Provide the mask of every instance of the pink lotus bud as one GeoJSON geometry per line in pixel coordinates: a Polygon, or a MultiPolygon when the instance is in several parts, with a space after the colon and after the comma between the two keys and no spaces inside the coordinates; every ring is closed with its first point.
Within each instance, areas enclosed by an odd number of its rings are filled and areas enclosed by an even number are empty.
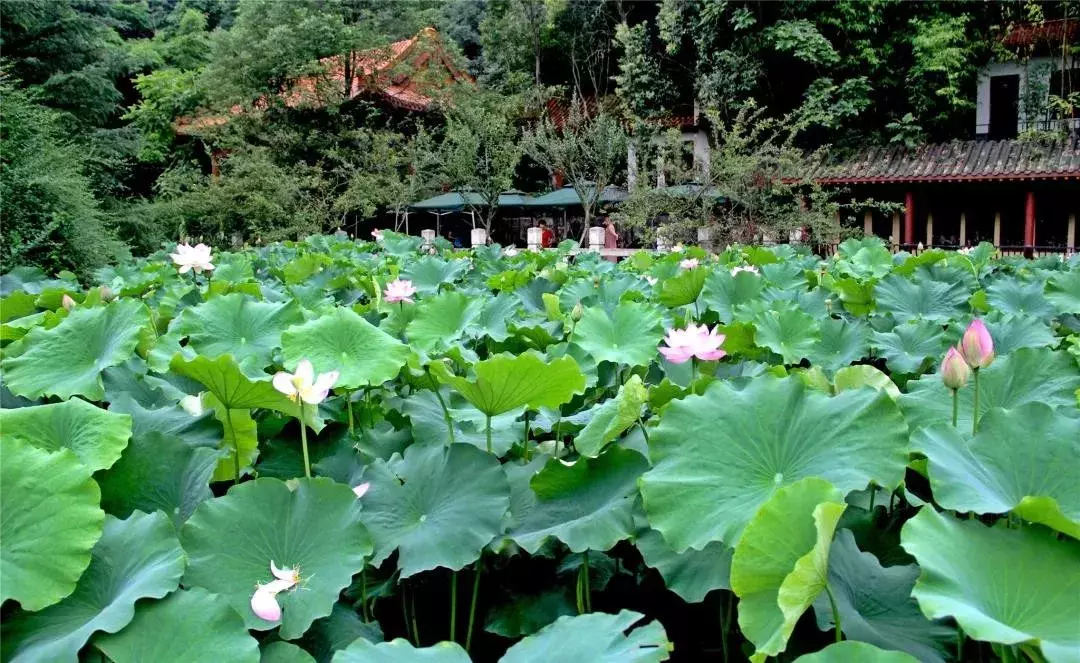
{"type": "Polygon", "coordinates": [[[250,601],[250,606],[254,614],[260,618],[267,621],[275,622],[281,620],[282,612],[280,606],[276,599],[276,592],[264,585],[260,585],[256,589],[250,601]]]}
{"type": "Polygon", "coordinates": [[[944,385],[949,389],[956,390],[966,385],[970,375],[970,369],[961,353],[954,347],[950,347],[943,360],[939,371],[941,375],[944,385]]]}
{"type": "Polygon", "coordinates": [[[959,348],[960,352],[967,363],[971,368],[975,369],[988,367],[994,359],[994,350],[992,338],[984,323],[978,319],[974,319],[963,334],[959,348]]]}
{"type": "Polygon", "coordinates": [[[61,305],[65,310],[70,311],[76,306],[76,302],[68,294],[64,294],[61,301],[61,305]]]}
{"type": "Polygon", "coordinates": [[[358,499],[363,497],[367,493],[370,488],[370,482],[364,482],[353,487],[352,489],[354,493],[358,499]]]}

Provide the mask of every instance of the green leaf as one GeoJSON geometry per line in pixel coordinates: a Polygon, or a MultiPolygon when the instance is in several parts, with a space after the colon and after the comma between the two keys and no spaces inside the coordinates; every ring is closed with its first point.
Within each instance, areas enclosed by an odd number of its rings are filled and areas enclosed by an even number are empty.
{"type": "Polygon", "coordinates": [[[649,392],[638,375],[633,375],[620,389],[616,397],[603,402],[596,410],[594,416],[574,440],[575,449],[583,456],[597,457],[606,444],[614,440],[638,421],[641,417],[643,405],[648,401],[649,392]]]}
{"type": "Polygon", "coordinates": [[[260,663],[258,643],[247,631],[241,618],[223,597],[196,587],[174,592],[163,600],[140,603],[131,623],[119,633],[95,637],[93,644],[115,663],[217,663],[221,661],[240,663],[260,663]]]}
{"type": "Polygon", "coordinates": [[[827,371],[835,371],[847,366],[867,355],[869,331],[866,325],[860,321],[827,317],[819,321],[820,341],[812,348],[807,357],[813,365],[818,366],[827,371]]]}
{"type": "Polygon", "coordinates": [[[869,387],[887,393],[895,402],[900,396],[901,392],[889,377],[873,366],[862,364],[863,365],[849,366],[836,371],[833,382],[835,392],[839,393],[848,390],[869,387]]]}
{"type": "Polygon", "coordinates": [[[279,640],[279,641],[272,642],[262,648],[261,652],[260,663],[315,663],[315,659],[308,652],[296,645],[291,643],[279,640]]]}
{"type": "Polygon", "coordinates": [[[576,614],[574,602],[567,587],[557,587],[538,594],[516,596],[509,602],[493,609],[490,613],[485,627],[486,631],[507,638],[516,638],[533,634],[562,616],[570,616],[576,614]]]}
{"type": "Polygon", "coordinates": [[[257,426],[248,409],[228,409],[211,393],[203,394],[202,401],[204,407],[213,411],[215,417],[222,425],[223,435],[218,449],[223,452],[218,461],[211,480],[216,481],[234,480],[248,471],[255,463],[259,454],[257,431],[257,426]]]}
{"type": "Polygon", "coordinates": [[[1080,275],[1080,270],[1072,269],[1072,271],[1055,275],[1048,280],[1045,287],[1045,297],[1061,314],[1080,314],[1080,275]]]}
{"type": "Polygon", "coordinates": [[[584,392],[585,378],[574,359],[568,355],[550,361],[532,350],[517,356],[502,354],[480,362],[474,366],[477,379],[473,380],[451,374],[444,363],[438,362],[431,364],[432,372],[444,383],[450,385],[487,416],[492,416],[525,407],[536,410],[542,407],[556,408],[568,401],[576,394],[584,392]]]}
{"type": "Polygon", "coordinates": [[[749,272],[740,272],[733,277],[727,270],[718,269],[711,272],[706,279],[702,293],[701,300],[709,310],[716,311],[721,321],[730,322],[734,320],[736,308],[759,298],[763,285],[762,279],[756,275],[749,272]]]}
{"type": "MultiPolygon", "coordinates": [[[[994,407],[1013,409],[1030,402],[1041,402],[1051,407],[1075,405],[1075,390],[1080,388],[1080,368],[1068,354],[1044,349],[1020,349],[1009,355],[995,360],[990,367],[980,370],[980,417],[994,407]]],[[[944,422],[951,422],[952,392],[943,385],[939,375],[933,373],[908,383],[907,392],[901,396],[899,403],[912,429],[944,422]]],[[[972,430],[973,390],[970,385],[958,391],[959,403],[958,430],[972,430]]]]}
{"type": "Polygon", "coordinates": [[[261,408],[274,410],[288,414],[296,414],[297,408],[295,404],[273,387],[269,380],[252,380],[247,377],[231,356],[225,355],[213,359],[201,356],[197,356],[189,360],[178,354],[171,359],[170,369],[177,374],[194,380],[200,383],[229,410],[261,408]]]}
{"type": "Polygon", "coordinates": [[[0,411],[0,429],[6,439],[17,440],[52,452],[65,447],[71,449],[90,472],[110,467],[119,458],[131,435],[131,416],[112,413],[76,398],[62,403],[0,411]]]}
{"type": "Polygon", "coordinates": [[[456,344],[464,334],[467,327],[481,314],[480,299],[471,299],[461,292],[454,291],[427,298],[416,304],[415,316],[408,324],[405,330],[405,334],[411,345],[421,352],[432,353],[448,350],[456,344]]]}
{"type": "Polygon", "coordinates": [[[891,332],[873,332],[871,344],[885,359],[890,372],[908,374],[919,373],[928,359],[940,359],[944,354],[949,342],[940,324],[923,320],[914,320],[910,322],[897,325],[891,332]]]}
{"type": "Polygon", "coordinates": [[[280,345],[282,332],[291,325],[301,322],[303,318],[295,304],[260,302],[248,295],[236,293],[212,298],[207,302],[185,309],[171,330],[188,338],[188,346],[201,355],[208,357],[232,355],[248,376],[257,377],[272,361],[272,353],[280,345]]]}
{"type": "Polygon", "coordinates": [[[655,306],[628,301],[619,303],[610,314],[600,307],[587,308],[574,330],[574,342],[597,360],[632,366],[647,365],[658,357],[657,347],[664,334],[660,312],[655,306]]]}
{"type": "Polygon", "coordinates": [[[61,600],[73,591],[80,576],[90,563],[92,548],[101,536],[105,515],[99,507],[100,491],[85,467],[71,451],[64,449],[51,453],[5,436],[2,443],[3,461],[0,465],[0,560],[0,603],[14,598],[27,610],[40,610],[61,600]]]}
{"type": "Polygon", "coordinates": [[[374,564],[381,564],[395,549],[399,550],[398,565],[404,578],[439,567],[460,570],[478,559],[482,550],[501,530],[502,519],[509,506],[510,490],[497,458],[470,445],[454,444],[447,447],[440,445],[413,445],[406,449],[403,458],[395,455],[389,462],[375,461],[363,478],[372,484],[364,498],[362,519],[375,540],[374,564]]]}
{"type": "Polygon", "coordinates": [[[75,660],[79,651],[96,631],[115,633],[129,624],[133,618],[137,600],[148,598],[160,598],[177,588],[186,561],[171,523],[165,515],[136,512],[124,521],[108,516],[101,538],[94,547],[90,564],[73,593],[57,604],[35,613],[20,612],[3,622],[3,658],[12,661],[75,660]]]}
{"type": "Polygon", "coordinates": [[[434,256],[423,256],[409,264],[401,273],[401,278],[410,280],[419,293],[427,295],[437,292],[441,286],[452,284],[469,271],[470,267],[470,261],[463,259],[458,259],[446,261],[434,256]]]}
{"type": "Polygon", "coordinates": [[[659,571],[667,587],[689,603],[699,603],[704,601],[708,593],[716,589],[730,589],[729,575],[733,550],[721,543],[712,542],[699,551],[691,549],[678,553],[669,546],[658,531],[650,529],[636,539],[636,545],[647,565],[659,571]]]}
{"type": "Polygon", "coordinates": [[[503,663],[598,663],[655,663],[667,660],[673,647],[659,621],[653,621],[645,625],[633,628],[645,615],[623,609],[617,615],[598,613],[562,617],[537,633],[522,640],[509,649],[499,661],[503,663]]]}
{"type": "Polygon", "coordinates": [[[990,528],[975,520],[959,521],[925,505],[917,515],[904,525],[901,535],[903,548],[915,557],[922,571],[913,593],[923,613],[931,619],[953,617],[969,638],[1008,645],[1023,643],[1037,645],[1049,663],[1075,662],[1080,643],[1080,630],[1075,627],[1080,610],[1080,543],[1070,539],[1058,540],[1047,530],[1037,527],[1018,529],[990,528]]]}
{"type": "Polygon", "coordinates": [[[924,278],[914,281],[895,274],[887,277],[875,286],[875,295],[879,313],[890,313],[901,323],[916,319],[944,323],[963,316],[966,312],[968,298],[970,294],[966,286],[958,282],[949,283],[924,278]]]}
{"type": "Polygon", "coordinates": [[[929,476],[936,503],[945,508],[962,512],[1003,514],[1012,511],[1025,520],[1044,524],[1080,540],[1080,419],[1036,401],[1008,410],[992,408],[980,419],[978,435],[967,441],[949,424],[939,424],[920,429],[912,436],[912,447],[927,456],[929,476]]]}
{"type": "Polygon", "coordinates": [[[689,305],[696,302],[701,293],[710,270],[703,268],[683,270],[671,278],[664,279],[660,286],[658,296],[659,301],[669,308],[689,305]]]}
{"type": "Polygon", "coordinates": [[[363,622],[354,609],[339,601],[334,606],[330,615],[315,621],[300,642],[321,663],[329,663],[336,651],[344,649],[358,638],[363,638],[371,642],[381,642],[384,638],[378,621],[363,622]]]}
{"type": "Polygon", "coordinates": [[[796,364],[813,353],[820,342],[820,331],[818,323],[815,319],[798,309],[785,309],[780,311],[774,310],[763,311],[752,319],[756,330],[755,341],[757,345],[767,348],[780,355],[785,364],[796,364]]]}
{"type": "Polygon", "coordinates": [[[96,401],[105,398],[100,373],[106,368],[121,364],[133,355],[144,329],[148,328],[150,318],[147,307],[139,300],[128,299],[116,301],[104,307],[94,308],[77,307],[54,328],[35,327],[22,339],[27,349],[23,354],[3,360],[4,383],[15,394],[33,399],[48,395],[66,399],[78,395],[96,401]]]}
{"type": "Polygon", "coordinates": [[[409,642],[401,638],[397,638],[389,642],[374,644],[360,637],[347,648],[335,653],[331,663],[470,663],[471,659],[461,646],[452,642],[444,641],[430,647],[416,648],[409,642]]]}
{"type": "Polygon", "coordinates": [[[751,661],[761,661],[767,656],[775,656],[786,649],[787,642],[799,618],[826,587],[829,551],[835,527],[846,506],[842,493],[825,480],[809,477],[792,484],[781,487],[757,511],[734,550],[731,567],[731,588],[739,598],[738,622],[747,638],[756,646],[751,661]]]}
{"type": "Polygon", "coordinates": [[[994,313],[983,319],[994,342],[995,353],[999,356],[1009,354],[1020,348],[1029,347],[1033,348],[1057,345],[1059,339],[1055,337],[1049,325],[1041,320],[1028,315],[1006,315],[994,313]]]}
{"type": "Polygon", "coordinates": [[[824,283],[839,299],[845,309],[852,314],[858,316],[865,316],[872,312],[875,307],[874,291],[875,281],[859,281],[853,278],[841,278],[824,281],[824,283]]]}
{"type": "Polygon", "coordinates": [[[801,656],[797,659],[795,663],[917,663],[917,659],[903,652],[891,651],[885,651],[865,643],[850,640],[832,644],[818,652],[801,656]]]}
{"type": "MultiPolygon", "coordinates": [[[[942,662],[946,660],[946,646],[956,640],[956,629],[928,620],[923,616],[911,594],[919,573],[919,567],[915,564],[885,567],[872,554],[859,551],[851,530],[843,529],[837,533],[830,552],[828,582],[840,614],[842,631],[847,638],[871,644],[883,649],[904,651],[924,663],[942,662]]],[[[835,626],[832,609],[827,596],[822,593],[814,603],[818,627],[823,631],[833,632],[835,626]]]]}
{"type": "Polygon", "coordinates": [[[641,478],[641,491],[649,521],[677,552],[690,547],[700,549],[713,540],[734,545],[752,515],[780,487],[813,475],[828,480],[844,493],[865,487],[871,480],[886,488],[896,487],[903,477],[907,459],[907,429],[897,407],[888,395],[868,389],[845,391],[832,397],[805,386],[799,378],[757,378],[739,391],[728,382],[714,382],[703,394],[670,402],[650,440],[650,451],[653,468],[641,478]]]}
{"type": "MultiPolygon", "coordinates": [[[[449,436],[444,412],[433,390],[415,391],[407,397],[394,402],[394,406],[409,419],[414,440],[422,443],[449,444],[449,436]]],[[[444,386],[440,392],[449,412],[455,433],[454,440],[459,443],[467,443],[486,450],[486,416],[459,395],[444,386]]],[[[522,427],[517,422],[518,412],[510,412],[492,417],[492,451],[500,456],[504,455],[522,435],[522,427]]],[[[386,453],[378,456],[387,459],[390,454],[386,453]]]]}
{"type": "MultiPolygon", "coordinates": [[[[987,300],[993,309],[1004,314],[1017,315],[1028,315],[1038,318],[1048,319],[1055,314],[1055,310],[1044,294],[1044,285],[1040,282],[1026,283],[1015,277],[1008,277],[997,280],[986,288],[987,300]]],[[[997,336],[994,336],[995,346],[997,345],[997,336]]]]}
{"type": "Polygon", "coordinates": [[[301,359],[309,359],[317,374],[337,370],[341,373],[334,388],[353,389],[366,386],[376,386],[394,378],[405,364],[409,353],[408,347],[348,308],[337,307],[331,312],[307,323],[289,328],[281,338],[286,367],[292,371],[301,359]]]}
{"type": "Polygon", "coordinates": [[[284,639],[294,639],[303,634],[315,619],[329,615],[339,593],[364,566],[364,559],[372,550],[370,538],[360,521],[360,503],[348,486],[323,478],[295,480],[291,488],[277,479],[258,479],[235,486],[225,495],[202,503],[181,530],[181,543],[189,558],[189,565],[184,577],[184,587],[200,586],[223,596],[243,618],[248,629],[267,630],[278,625],[255,616],[249,605],[256,584],[271,581],[270,561],[282,568],[299,568],[301,575],[300,585],[277,596],[283,615],[279,632],[284,639]]]}
{"type": "Polygon", "coordinates": [[[555,458],[549,459],[540,471],[532,475],[534,465],[507,468],[514,491],[513,526],[509,534],[512,540],[531,554],[535,554],[549,538],[555,538],[567,545],[573,553],[591,550],[607,551],[619,541],[630,537],[634,533],[633,508],[636,497],[636,481],[648,467],[646,459],[635,451],[612,446],[596,459],[581,457],[570,466],[555,458]]]}

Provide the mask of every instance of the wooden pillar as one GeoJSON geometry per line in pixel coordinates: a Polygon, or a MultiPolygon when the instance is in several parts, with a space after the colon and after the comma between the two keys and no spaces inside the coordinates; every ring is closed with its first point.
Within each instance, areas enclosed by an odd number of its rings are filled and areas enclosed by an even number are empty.
{"type": "Polygon", "coordinates": [[[961,212],[960,216],[959,237],[959,245],[962,247],[966,246],[966,212],[961,212]]]}
{"type": "Polygon", "coordinates": [[[870,210],[866,210],[864,213],[864,223],[863,227],[864,231],[864,235],[868,237],[873,235],[873,212],[870,210]]]}
{"type": "Polygon", "coordinates": [[[904,228],[903,243],[908,244],[914,243],[914,217],[915,213],[914,206],[914,197],[913,192],[909,191],[905,193],[905,205],[904,228]]]}
{"type": "Polygon", "coordinates": [[[891,247],[893,251],[897,251],[901,240],[900,233],[900,229],[901,225],[899,212],[894,212],[892,218],[892,228],[891,241],[892,245],[891,247]]]}
{"type": "Polygon", "coordinates": [[[933,218],[932,213],[928,212],[927,216],[926,227],[926,239],[925,244],[926,248],[931,248],[933,245],[933,218]]]}
{"type": "Polygon", "coordinates": [[[994,219],[993,241],[994,247],[1000,247],[1001,241],[1000,239],[1001,235],[1001,212],[995,212],[994,219]]]}
{"type": "Polygon", "coordinates": [[[1024,242],[1025,247],[1033,247],[1035,243],[1035,232],[1036,206],[1034,192],[1030,190],[1026,192],[1025,209],[1024,242]]]}
{"type": "Polygon", "coordinates": [[[1072,214],[1068,215],[1066,245],[1068,249],[1072,249],[1076,248],[1076,214],[1072,214]]]}

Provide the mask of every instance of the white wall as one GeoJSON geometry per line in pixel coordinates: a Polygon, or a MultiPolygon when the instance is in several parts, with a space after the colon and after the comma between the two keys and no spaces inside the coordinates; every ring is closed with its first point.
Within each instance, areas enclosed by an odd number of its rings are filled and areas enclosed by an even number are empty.
{"type": "MultiPolygon", "coordinates": [[[[1051,71],[1060,65],[1060,59],[1052,57],[1032,57],[1025,63],[1013,62],[991,62],[980,74],[977,88],[975,130],[977,136],[984,136],[989,132],[990,116],[990,78],[995,76],[1020,75],[1018,107],[1018,133],[1030,128],[1044,128],[1042,127],[1029,127],[1029,123],[1045,119],[1045,115],[1030,118],[1026,117],[1023,101],[1028,85],[1030,75],[1032,83],[1041,84],[1044,88],[1048,97],[1051,71]]],[[[1080,120],[1075,119],[1066,121],[1075,126],[1080,127],[1080,120]]]]}

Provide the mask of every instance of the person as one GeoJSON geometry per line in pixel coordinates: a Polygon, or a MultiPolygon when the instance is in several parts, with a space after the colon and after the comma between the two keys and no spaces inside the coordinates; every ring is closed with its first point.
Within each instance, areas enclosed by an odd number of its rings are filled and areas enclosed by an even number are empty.
{"type": "Polygon", "coordinates": [[[451,230],[452,231],[448,231],[448,236],[447,238],[454,248],[462,248],[463,246],[462,240],[459,238],[455,232],[451,230]]]}
{"type": "Polygon", "coordinates": [[[540,244],[542,248],[551,248],[554,244],[554,233],[547,225],[545,220],[540,220],[538,225],[541,231],[540,244]]]}
{"type": "MultiPolygon", "coordinates": [[[[618,240],[619,236],[616,231],[614,223],[610,217],[605,217],[604,220],[605,233],[604,246],[605,249],[612,249],[617,248],[618,240]]],[[[607,256],[608,261],[617,262],[617,257],[613,256],[607,256]]]]}

